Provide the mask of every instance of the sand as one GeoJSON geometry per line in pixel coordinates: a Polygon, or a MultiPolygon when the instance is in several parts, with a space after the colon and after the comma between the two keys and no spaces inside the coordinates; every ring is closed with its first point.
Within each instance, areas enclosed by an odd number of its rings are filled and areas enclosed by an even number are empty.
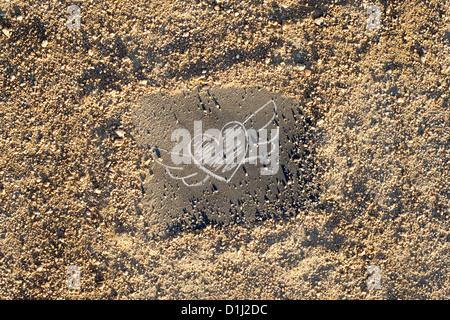
{"type": "Polygon", "coordinates": [[[14,0],[1,2],[0,56],[0,297],[4,299],[448,299],[450,295],[449,261],[450,147],[449,73],[450,69],[450,12],[448,0],[374,2],[381,10],[381,29],[367,30],[368,2],[312,1],[80,1],[81,29],[68,29],[67,3],[50,1],[36,3],[14,0]],[[206,224],[197,229],[177,231],[163,238],[152,237],[152,224],[146,207],[145,178],[157,165],[138,144],[133,113],[144,97],[217,88],[260,88],[297,101],[310,121],[307,145],[314,153],[314,167],[309,176],[318,196],[288,216],[244,223],[206,224]],[[80,271],[80,288],[68,288],[68,266],[80,271]]]}

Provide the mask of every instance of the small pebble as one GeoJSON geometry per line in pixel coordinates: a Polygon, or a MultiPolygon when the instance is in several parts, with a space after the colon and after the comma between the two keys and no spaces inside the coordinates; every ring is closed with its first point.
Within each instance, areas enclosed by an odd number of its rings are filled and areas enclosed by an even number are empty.
{"type": "Polygon", "coordinates": [[[315,24],[319,26],[320,26],[322,25],[324,21],[324,17],[321,17],[314,19],[315,24]]]}
{"type": "Polygon", "coordinates": [[[398,98],[397,101],[397,103],[401,104],[405,102],[403,98],[398,98]]]}
{"type": "Polygon", "coordinates": [[[312,72],[310,69],[306,69],[304,70],[305,76],[309,77],[307,76],[309,76],[313,73],[312,72]]]}
{"type": "Polygon", "coordinates": [[[118,136],[121,138],[122,138],[124,137],[126,133],[125,131],[121,129],[117,129],[115,132],[117,135],[118,136]]]}
{"type": "Polygon", "coordinates": [[[42,47],[44,48],[48,46],[48,41],[46,40],[44,40],[41,44],[42,47]]]}
{"type": "Polygon", "coordinates": [[[11,34],[11,31],[8,29],[2,29],[3,34],[7,37],[10,38],[11,34]]]}

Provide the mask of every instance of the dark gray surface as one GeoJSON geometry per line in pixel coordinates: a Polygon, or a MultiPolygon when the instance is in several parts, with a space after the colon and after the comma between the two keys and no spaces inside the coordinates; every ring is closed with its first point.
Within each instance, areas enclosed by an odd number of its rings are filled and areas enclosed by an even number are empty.
{"type": "MultiPolygon", "coordinates": [[[[144,204],[144,217],[155,235],[164,236],[185,229],[199,228],[209,224],[251,223],[258,220],[294,214],[300,208],[304,208],[313,202],[318,192],[313,178],[315,173],[314,143],[311,139],[310,120],[304,115],[299,102],[259,88],[220,88],[216,87],[171,95],[159,94],[144,97],[139,105],[133,111],[133,121],[135,125],[135,138],[144,157],[162,160],[164,164],[171,164],[168,157],[161,150],[171,150],[176,143],[171,141],[171,134],[175,128],[187,128],[193,136],[194,120],[203,120],[203,131],[209,128],[221,128],[229,121],[243,121],[272,99],[278,109],[270,128],[279,127],[280,143],[279,171],[273,176],[260,175],[261,164],[243,164],[228,183],[210,177],[203,186],[189,187],[180,180],[173,179],[166,171],[164,167],[156,163],[143,180],[143,187],[145,191],[144,204]],[[159,159],[155,148],[159,149],[159,159]]],[[[273,109],[267,108],[263,112],[253,117],[251,124],[247,123],[245,127],[261,128],[273,114],[273,109]]],[[[200,171],[195,164],[186,165],[186,172],[200,171]]]]}

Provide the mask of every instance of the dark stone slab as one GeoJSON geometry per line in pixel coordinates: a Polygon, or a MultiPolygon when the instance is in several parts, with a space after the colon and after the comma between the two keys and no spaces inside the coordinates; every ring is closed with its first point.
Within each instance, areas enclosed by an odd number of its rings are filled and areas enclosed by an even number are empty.
{"type": "Polygon", "coordinates": [[[313,178],[315,174],[314,143],[311,139],[311,121],[304,113],[299,102],[259,88],[221,88],[217,87],[173,94],[157,94],[144,97],[141,102],[133,111],[134,135],[144,157],[153,159],[153,167],[143,182],[144,192],[144,216],[154,235],[166,236],[182,230],[200,228],[209,224],[252,223],[259,220],[295,214],[299,209],[303,209],[315,201],[318,191],[313,178]],[[227,137],[220,141],[218,133],[225,137],[231,127],[238,133],[246,133],[242,148],[228,149],[237,151],[234,167],[223,165],[227,155],[234,155],[223,148],[225,156],[222,160],[214,152],[221,142],[230,141],[227,137]],[[191,154],[185,152],[191,159],[190,163],[174,164],[171,152],[183,141],[182,136],[172,142],[172,135],[175,129],[186,129],[189,133],[191,154]],[[218,129],[212,134],[204,134],[205,141],[200,145],[207,147],[209,142],[209,161],[203,162],[195,152],[199,126],[194,129],[194,121],[201,121],[203,135],[207,129],[218,129]],[[265,139],[254,134],[261,128],[266,129],[268,139],[275,138],[266,145],[268,152],[261,155],[265,139]],[[277,136],[274,130],[278,129],[279,159],[275,159],[277,136]],[[252,155],[256,155],[251,162],[244,160],[252,155]]]}

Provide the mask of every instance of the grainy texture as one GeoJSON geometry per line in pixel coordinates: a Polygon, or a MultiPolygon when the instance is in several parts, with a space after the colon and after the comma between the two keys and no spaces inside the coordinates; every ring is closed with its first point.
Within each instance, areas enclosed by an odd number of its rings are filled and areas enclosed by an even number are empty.
{"type": "Polygon", "coordinates": [[[380,30],[366,30],[367,14],[363,2],[319,1],[80,1],[82,21],[80,31],[66,29],[68,1],[10,1],[1,2],[0,65],[0,298],[116,299],[151,298],[386,299],[449,298],[450,117],[449,105],[450,40],[449,1],[375,1],[382,11],[380,30]],[[317,182],[322,188],[316,207],[298,213],[295,218],[269,220],[249,226],[235,225],[180,233],[166,240],[150,240],[142,209],[142,177],[155,164],[144,160],[132,135],[132,109],[143,95],[225,85],[258,86],[296,99],[310,115],[316,132],[311,142],[317,150],[317,182]],[[77,265],[81,271],[81,290],[67,290],[66,266],[77,265]],[[366,269],[372,264],[381,268],[381,290],[368,289],[366,269]]]}

